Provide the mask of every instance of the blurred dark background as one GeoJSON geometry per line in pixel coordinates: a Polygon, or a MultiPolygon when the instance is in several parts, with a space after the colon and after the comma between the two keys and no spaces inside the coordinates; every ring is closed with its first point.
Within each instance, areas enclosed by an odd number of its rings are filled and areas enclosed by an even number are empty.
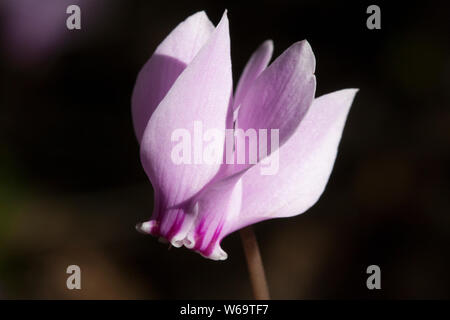
{"type": "Polygon", "coordinates": [[[226,7],[229,13],[234,77],[235,83],[252,51],[265,39],[274,39],[276,57],[292,43],[306,38],[312,45],[317,61],[318,95],[349,87],[360,88],[350,113],[333,173],[326,190],[318,203],[305,214],[293,218],[268,221],[255,225],[273,298],[280,299],[359,298],[450,298],[450,207],[449,192],[450,94],[449,5],[444,2],[375,3],[381,7],[381,30],[367,30],[366,25],[368,2],[294,1],[268,1],[227,3],[207,1],[0,0],[0,13],[0,298],[124,299],[137,298],[252,298],[239,236],[236,232],[224,240],[222,246],[230,257],[224,262],[209,261],[185,249],[169,249],[152,237],[139,234],[134,229],[135,224],[148,219],[152,210],[152,188],[140,164],[138,145],[134,136],[130,112],[130,97],[137,73],[156,47],[177,24],[196,11],[205,10],[215,25],[226,7]],[[82,290],[66,290],[66,267],[72,264],[80,265],[82,272],[82,290]],[[70,4],[80,4],[82,30],[67,31],[65,9],[70,4]],[[372,264],[380,265],[382,290],[369,291],[366,287],[366,267],[372,264]]]}

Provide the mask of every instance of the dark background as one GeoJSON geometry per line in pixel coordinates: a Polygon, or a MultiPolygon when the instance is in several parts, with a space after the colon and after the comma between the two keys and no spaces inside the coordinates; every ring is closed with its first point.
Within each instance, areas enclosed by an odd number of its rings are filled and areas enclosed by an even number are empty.
{"type": "Polygon", "coordinates": [[[229,14],[234,78],[235,82],[253,50],[266,39],[274,39],[276,57],[292,43],[306,38],[312,46],[317,60],[318,95],[349,87],[360,88],[350,112],[333,174],[320,201],[304,215],[268,221],[255,225],[273,298],[281,299],[352,298],[450,298],[450,219],[449,212],[450,72],[448,4],[428,1],[391,4],[376,2],[381,8],[381,30],[368,30],[366,9],[370,2],[292,1],[269,1],[225,3],[218,1],[188,1],[0,0],[1,59],[0,70],[0,298],[61,298],[65,299],[132,298],[251,298],[251,292],[238,232],[231,235],[221,244],[230,257],[224,262],[209,261],[184,248],[168,250],[153,237],[137,234],[134,224],[148,219],[152,210],[152,188],[140,164],[138,145],[134,136],[130,112],[130,97],[137,73],[156,47],[177,24],[196,11],[205,10],[215,25],[226,7],[229,14]],[[82,12],[82,30],[69,32],[65,26],[67,4],[79,4],[82,12]],[[66,267],[72,264],[80,265],[82,272],[82,290],[66,290],[66,267]],[[366,267],[372,264],[380,265],[382,275],[381,290],[369,291],[366,287],[366,267]],[[56,18],[47,7],[58,8],[56,18]]]}

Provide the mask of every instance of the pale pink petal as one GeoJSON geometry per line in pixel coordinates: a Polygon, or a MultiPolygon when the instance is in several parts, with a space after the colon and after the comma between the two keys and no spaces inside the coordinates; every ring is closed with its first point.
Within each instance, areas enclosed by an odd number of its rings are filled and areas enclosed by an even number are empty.
{"type": "Polygon", "coordinates": [[[181,242],[188,248],[198,252],[205,257],[215,260],[225,260],[227,255],[220,246],[223,237],[228,234],[230,229],[234,226],[235,220],[238,218],[242,202],[242,183],[239,176],[227,178],[213,183],[203,190],[193,201],[193,207],[192,211],[194,216],[191,226],[186,234],[180,233],[181,242]]]}
{"type": "Polygon", "coordinates": [[[266,68],[272,56],[273,50],[273,43],[271,40],[267,40],[263,43],[262,43],[252,55],[247,63],[241,76],[238,83],[235,94],[234,101],[234,109],[238,108],[247,92],[252,85],[255,80],[266,68]]]}
{"type": "MultiPolygon", "coordinates": [[[[279,142],[280,146],[289,138],[298,126],[314,99],[316,82],[314,74],[315,68],[315,58],[311,48],[306,40],[294,44],[275,60],[268,68],[264,70],[247,92],[240,106],[236,126],[244,131],[264,129],[268,130],[275,129],[279,130],[279,142]]],[[[267,140],[267,146],[271,145],[270,134],[267,140]]],[[[267,154],[274,151],[269,146],[267,154]]],[[[237,138],[236,143],[244,143],[237,138]]]]}
{"type": "Polygon", "coordinates": [[[220,245],[223,238],[228,234],[235,224],[239,214],[242,202],[242,181],[240,174],[213,182],[180,208],[173,210],[168,210],[165,214],[174,214],[178,216],[173,225],[172,229],[167,233],[162,233],[160,229],[160,220],[151,220],[137,226],[138,231],[156,236],[162,236],[166,239],[169,239],[172,245],[177,248],[183,246],[199,253],[205,257],[214,260],[223,260],[227,259],[227,255],[220,245]]]}
{"type": "Polygon", "coordinates": [[[224,134],[232,85],[230,50],[230,42],[226,12],[221,21],[207,42],[188,66],[181,74],[152,115],[145,130],[141,144],[141,160],[144,168],[153,185],[157,202],[152,219],[158,223],[158,233],[170,241],[182,227],[185,213],[182,204],[203,188],[218,171],[223,156],[224,134]],[[175,164],[172,155],[174,148],[179,142],[172,140],[174,132],[178,129],[186,131],[192,139],[192,147],[195,143],[196,135],[194,128],[200,124],[203,132],[213,129],[222,132],[222,136],[214,141],[219,147],[212,162],[205,162],[194,148],[190,158],[190,163],[175,164]],[[200,156],[200,161],[196,163],[196,156],[200,156]]]}
{"type": "Polygon", "coordinates": [[[235,224],[234,230],[259,221],[277,217],[287,217],[301,214],[312,206],[317,201],[324,190],[332,170],[347,115],[357,90],[353,89],[345,89],[328,94],[315,99],[311,107],[295,132],[290,138],[276,153],[272,154],[262,162],[250,168],[243,176],[243,201],[240,215],[235,224]],[[261,175],[261,169],[269,163],[277,164],[277,154],[280,158],[273,175],[261,175]]]}
{"type": "Polygon", "coordinates": [[[165,39],[157,48],[154,53],[141,70],[137,78],[132,97],[132,114],[135,132],[139,143],[149,119],[153,112],[181,73],[192,60],[210,37],[214,27],[208,18],[204,11],[193,14],[178,25],[165,39]]]}

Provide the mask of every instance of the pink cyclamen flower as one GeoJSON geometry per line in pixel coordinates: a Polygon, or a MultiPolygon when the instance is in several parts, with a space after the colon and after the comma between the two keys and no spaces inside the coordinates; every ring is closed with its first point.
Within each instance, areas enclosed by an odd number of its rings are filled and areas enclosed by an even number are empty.
{"type": "MultiPolygon", "coordinates": [[[[251,57],[239,81],[233,97],[229,31],[226,11],[216,29],[204,12],[198,12],[179,24],[157,48],[138,75],[132,98],[132,113],[135,132],[140,143],[142,164],[155,190],[155,204],[152,219],[139,225],[139,230],[169,240],[174,247],[185,246],[211,259],[224,260],[228,256],[220,247],[221,240],[228,234],[253,223],[272,218],[293,216],[304,212],[314,204],[323,192],[332,170],[346,118],[357,89],[345,89],[315,98],[315,57],[307,41],[296,42],[268,66],[274,48],[271,41],[264,42],[251,57]],[[266,157],[259,155],[256,163],[235,164],[222,161],[183,163],[174,163],[172,156],[175,143],[173,133],[181,128],[195,136],[195,123],[201,123],[203,131],[213,129],[223,132],[227,129],[278,129],[278,145],[272,146],[266,157]],[[275,158],[279,161],[277,171],[268,175],[261,174],[262,167],[275,158]]],[[[223,148],[213,156],[217,160],[225,159],[227,142],[224,134],[216,138],[223,148]]]]}

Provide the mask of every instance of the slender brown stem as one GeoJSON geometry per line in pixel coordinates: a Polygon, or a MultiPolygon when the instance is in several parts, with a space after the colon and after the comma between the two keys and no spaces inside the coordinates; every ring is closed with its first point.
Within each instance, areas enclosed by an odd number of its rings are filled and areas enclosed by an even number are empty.
{"type": "Polygon", "coordinates": [[[257,300],[265,300],[270,299],[269,292],[259,248],[253,228],[250,226],[241,230],[240,233],[247,262],[251,284],[252,286],[254,298],[257,300]]]}

